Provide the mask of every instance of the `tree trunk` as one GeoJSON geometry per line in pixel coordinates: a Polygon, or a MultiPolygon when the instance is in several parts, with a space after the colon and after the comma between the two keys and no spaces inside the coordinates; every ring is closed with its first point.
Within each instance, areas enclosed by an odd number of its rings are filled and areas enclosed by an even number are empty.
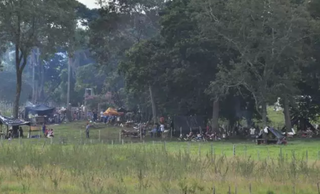
{"type": "Polygon", "coordinates": [[[149,85],[149,90],[151,102],[152,108],[153,120],[154,124],[157,123],[157,117],[156,106],[153,94],[153,90],[151,85],[149,85]]]}
{"type": "Polygon", "coordinates": [[[18,118],[19,114],[19,104],[21,92],[22,80],[22,71],[18,70],[16,70],[16,79],[17,83],[16,88],[16,94],[14,103],[13,112],[13,116],[14,118],[18,118]]]}
{"type": "Polygon", "coordinates": [[[263,127],[266,127],[267,125],[267,106],[266,102],[262,102],[262,121],[263,127]]]}
{"type": "Polygon", "coordinates": [[[219,122],[218,124],[219,116],[219,99],[215,99],[213,102],[213,107],[212,122],[212,130],[216,132],[219,131],[219,122]]]}
{"type": "Polygon", "coordinates": [[[291,131],[292,126],[291,123],[291,119],[289,107],[289,102],[288,97],[284,97],[284,114],[286,129],[287,134],[290,129],[291,131]]]}
{"type": "Polygon", "coordinates": [[[69,107],[70,99],[70,86],[71,82],[70,84],[71,80],[71,71],[72,59],[70,56],[68,59],[68,78],[67,93],[67,107],[69,107]]]}
{"type": "Polygon", "coordinates": [[[35,61],[33,61],[32,68],[32,76],[33,84],[32,91],[33,89],[32,96],[32,102],[35,103],[36,99],[36,89],[35,74],[35,61]]]}

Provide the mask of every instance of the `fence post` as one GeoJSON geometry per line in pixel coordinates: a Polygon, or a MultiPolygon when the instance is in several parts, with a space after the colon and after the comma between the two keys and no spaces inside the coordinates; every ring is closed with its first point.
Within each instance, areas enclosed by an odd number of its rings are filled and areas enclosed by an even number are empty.
{"type": "Polygon", "coordinates": [[[320,194],[320,188],[319,181],[317,184],[318,194],[320,194]]]}
{"type": "Polygon", "coordinates": [[[280,147],[280,154],[279,155],[281,160],[282,158],[282,147],[280,147]]]}
{"type": "Polygon", "coordinates": [[[201,144],[199,142],[198,152],[198,156],[201,157],[201,144]]]}
{"type": "Polygon", "coordinates": [[[121,143],[121,131],[119,131],[119,143],[121,143]]]}
{"type": "Polygon", "coordinates": [[[20,129],[19,132],[19,143],[21,146],[21,138],[20,129]]]}
{"type": "Polygon", "coordinates": [[[308,150],[306,150],[306,162],[308,162],[308,150]]]}
{"type": "Polygon", "coordinates": [[[101,140],[101,130],[99,130],[99,144],[101,140]]]}
{"type": "Polygon", "coordinates": [[[249,194],[252,194],[252,187],[250,182],[249,187],[249,194]]]}
{"type": "Polygon", "coordinates": [[[229,187],[228,194],[231,194],[231,188],[229,184],[229,187]]]}
{"type": "Polygon", "coordinates": [[[233,146],[233,156],[237,155],[236,154],[236,148],[234,144],[233,146]]]}
{"type": "Polygon", "coordinates": [[[297,193],[295,191],[295,185],[293,185],[293,194],[297,193]]]}
{"type": "Polygon", "coordinates": [[[235,194],[237,194],[237,186],[235,186],[235,194]]]}
{"type": "Polygon", "coordinates": [[[215,186],[213,184],[213,194],[215,194],[215,186]]]}
{"type": "Polygon", "coordinates": [[[211,159],[213,159],[213,143],[211,143],[211,159]]]}

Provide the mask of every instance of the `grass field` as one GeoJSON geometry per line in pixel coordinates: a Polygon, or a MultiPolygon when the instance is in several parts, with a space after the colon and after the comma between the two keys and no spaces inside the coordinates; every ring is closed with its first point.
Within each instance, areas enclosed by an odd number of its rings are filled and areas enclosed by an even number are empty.
{"type": "Polygon", "coordinates": [[[179,142],[170,140],[162,141],[158,139],[146,139],[144,143],[136,139],[129,139],[119,140],[119,129],[102,125],[98,125],[90,131],[91,140],[85,140],[84,132],[85,123],[74,123],[51,127],[55,130],[55,137],[52,141],[48,139],[42,139],[2,140],[0,144],[0,193],[9,194],[21,193],[40,194],[44,193],[53,194],[148,194],[198,194],[227,193],[236,193],[269,194],[273,193],[286,194],[297,193],[301,194],[318,193],[317,185],[320,177],[320,147],[318,141],[293,140],[286,146],[258,146],[249,141],[241,142],[221,142],[205,143],[179,142]]]}

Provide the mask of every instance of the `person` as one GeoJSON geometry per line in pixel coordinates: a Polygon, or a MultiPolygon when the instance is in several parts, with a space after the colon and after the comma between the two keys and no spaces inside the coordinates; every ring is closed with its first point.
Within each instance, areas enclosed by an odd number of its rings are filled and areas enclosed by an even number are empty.
{"type": "Polygon", "coordinates": [[[46,132],[46,128],[45,123],[43,123],[42,130],[43,134],[47,133],[46,132]]]}
{"type": "Polygon", "coordinates": [[[154,125],[152,130],[150,131],[150,135],[151,137],[155,137],[155,135],[157,131],[157,127],[158,126],[154,125]]]}
{"type": "Polygon", "coordinates": [[[54,136],[54,134],[53,129],[50,129],[47,134],[47,138],[53,138],[54,136]]]}
{"type": "Polygon", "coordinates": [[[86,130],[86,138],[90,139],[89,138],[89,133],[90,127],[90,123],[87,123],[86,130]]]}
{"type": "Polygon", "coordinates": [[[94,109],[93,114],[93,122],[97,122],[97,117],[98,119],[97,113],[94,109]]]}
{"type": "Polygon", "coordinates": [[[104,112],[102,110],[100,113],[100,122],[103,122],[104,120],[104,112]]]}
{"type": "Polygon", "coordinates": [[[22,137],[23,137],[23,131],[22,127],[19,127],[19,136],[22,137]]]}

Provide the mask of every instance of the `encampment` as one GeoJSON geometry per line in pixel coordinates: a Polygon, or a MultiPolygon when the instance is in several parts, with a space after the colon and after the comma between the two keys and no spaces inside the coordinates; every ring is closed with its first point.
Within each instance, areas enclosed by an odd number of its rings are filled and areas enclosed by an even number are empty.
{"type": "Polygon", "coordinates": [[[2,135],[5,135],[5,137],[13,136],[14,137],[18,137],[19,135],[19,127],[25,125],[29,126],[31,125],[30,122],[22,120],[16,119],[11,118],[0,115],[0,123],[1,131],[2,135]],[[12,130],[11,135],[9,132],[11,127],[12,130]],[[5,124],[6,128],[4,131],[3,127],[5,124]]]}
{"type": "Polygon", "coordinates": [[[29,119],[29,114],[42,116],[47,115],[47,116],[52,115],[55,109],[55,108],[47,106],[42,104],[43,105],[39,105],[33,106],[25,107],[25,115],[26,119],[29,119]]]}

